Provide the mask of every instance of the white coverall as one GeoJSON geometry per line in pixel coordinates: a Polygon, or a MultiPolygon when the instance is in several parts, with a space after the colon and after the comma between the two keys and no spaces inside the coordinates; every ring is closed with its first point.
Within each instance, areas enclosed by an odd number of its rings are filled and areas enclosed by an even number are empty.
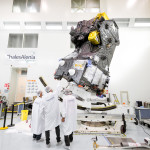
{"type": "Polygon", "coordinates": [[[41,110],[41,114],[42,112],[45,116],[45,131],[51,130],[55,128],[56,127],[61,124],[60,110],[59,107],[58,95],[61,89],[61,88],[62,87],[58,86],[56,91],[55,92],[51,92],[47,93],[44,95],[44,100],[42,104],[41,110]]]}
{"type": "Polygon", "coordinates": [[[31,131],[35,134],[37,135],[41,134],[44,130],[44,116],[43,116],[41,112],[40,114],[41,105],[42,107],[43,98],[37,97],[39,98],[36,98],[33,104],[32,113],[31,127],[31,131]]]}
{"type": "Polygon", "coordinates": [[[62,122],[62,127],[64,134],[65,135],[69,135],[74,131],[76,130],[77,118],[77,107],[76,98],[72,95],[68,95],[66,96],[65,96],[63,100],[62,113],[62,117],[66,119],[64,120],[66,121],[62,122]]]}

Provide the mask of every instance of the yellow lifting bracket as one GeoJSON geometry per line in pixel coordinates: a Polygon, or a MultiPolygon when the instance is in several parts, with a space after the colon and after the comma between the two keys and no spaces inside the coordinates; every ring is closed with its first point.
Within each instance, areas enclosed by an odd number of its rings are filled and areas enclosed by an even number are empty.
{"type": "Polygon", "coordinates": [[[106,13],[104,12],[102,13],[98,13],[94,20],[95,22],[96,19],[100,19],[102,16],[105,20],[109,20],[109,19],[106,13]]]}
{"type": "Polygon", "coordinates": [[[93,45],[97,45],[100,44],[100,36],[99,38],[100,33],[96,30],[97,31],[93,31],[89,33],[88,39],[93,45]]]}

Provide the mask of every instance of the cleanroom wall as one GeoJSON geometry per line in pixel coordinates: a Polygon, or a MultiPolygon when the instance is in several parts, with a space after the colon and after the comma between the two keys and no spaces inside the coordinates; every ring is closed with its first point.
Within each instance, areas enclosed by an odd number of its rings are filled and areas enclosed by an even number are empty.
{"type": "Polygon", "coordinates": [[[149,101],[150,103],[150,91],[149,93],[150,87],[149,88],[150,82],[150,71],[149,67],[150,63],[150,28],[120,28],[119,32],[120,38],[120,44],[116,49],[110,68],[110,76],[111,76],[110,80],[109,91],[112,93],[116,93],[119,99],[120,99],[120,91],[128,91],[129,95],[129,99],[132,105],[134,105],[135,101],[149,101]]]}
{"type": "MultiPolygon", "coordinates": [[[[119,32],[120,38],[120,45],[116,49],[115,53],[110,66],[110,73],[111,79],[110,77],[109,93],[116,93],[120,100],[120,91],[128,91],[130,100],[132,105],[134,104],[136,100],[140,100],[145,101],[150,100],[149,86],[150,84],[150,72],[149,67],[150,61],[149,56],[150,58],[150,28],[120,28],[119,32]]],[[[38,45],[38,49],[32,49],[36,54],[36,61],[32,63],[26,64],[18,63],[19,67],[27,67],[28,69],[27,80],[37,80],[38,82],[39,88],[44,88],[41,84],[38,79],[42,75],[49,85],[54,89],[56,89],[58,83],[53,77],[54,74],[59,62],[59,59],[65,56],[73,51],[70,47],[70,40],[69,31],[41,31],[43,30],[37,31],[37,30],[33,32],[39,34],[38,45]]],[[[16,64],[12,61],[8,60],[8,57],[5,55],[12,50],[7,48],[8,38],[9,33],[15,33],[15,31],[0,31],[0,42],[1,40],[0,50],[1,54],[0,59],[0,69],[1,67],[0,82],[1,80],[0,88],[4,90],[4,84],[10,82],[11,64],[14,68],[16,64]]],[[[14,53],[19,50],[24,52],[22,53],[27,53],[30,49],[25,49],[12,49],[14,53]]],[[[27,31],[23,31],[24,34],[27,31]]],[[[27,94],[26,92],[26,96],[30,96],[27,94]]],[[[62,83],[65,84],[65,81],[62,83]]]]}

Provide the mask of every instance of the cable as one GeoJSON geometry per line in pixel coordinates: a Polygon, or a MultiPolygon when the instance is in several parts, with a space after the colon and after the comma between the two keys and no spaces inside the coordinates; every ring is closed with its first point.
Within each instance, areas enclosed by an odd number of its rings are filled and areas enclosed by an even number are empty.
{"type": "Polygon", "coordinates": [[[140,128],[141,126],[143,130],[149,137],[150,135],[150,134],[146,132],[143,126],[139,124],[140,128]]]}

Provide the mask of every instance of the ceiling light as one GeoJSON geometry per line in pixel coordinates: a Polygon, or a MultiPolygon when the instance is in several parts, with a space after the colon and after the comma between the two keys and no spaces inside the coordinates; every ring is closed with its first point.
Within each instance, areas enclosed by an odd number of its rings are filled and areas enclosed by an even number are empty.
{"type": "Polygon", "coordinates": [[[41,29],[41,26],[38,26],[34,25],[32,26],[27,26],[24,28],[29,29],[41,29]]]}
{"type": "Polygon", "coordinates": [[[137,27],[150,27],[150,23],[135,23],[134,26],[137,27]]]}
{"type": "Polygon", "coordinates": [[[25,29],[32,29],[30,30],[35,29],[41,29],[41,23],[39,22],[25,22],[25,29]]]}
{"type": "Polygon", "coordinates": [[[60,22],[56,22],[54,23],[50,22],[46,22],[46,29],[51,30],[62,30],[62,23],[60,22]]]}
{"type": "Polygon", "coordinates": [[[62,30],[62,26],[53,26],[55,25],[51,26],[53,25],[50,25],[46,26],[46,29],[53,30],[62,30]]]}
{"type": "Polygon", "coordinates": [[[13,29],[20,29],[20,23],[18,22],[4,22],[4,29],[10,30],[13,29]]]}

